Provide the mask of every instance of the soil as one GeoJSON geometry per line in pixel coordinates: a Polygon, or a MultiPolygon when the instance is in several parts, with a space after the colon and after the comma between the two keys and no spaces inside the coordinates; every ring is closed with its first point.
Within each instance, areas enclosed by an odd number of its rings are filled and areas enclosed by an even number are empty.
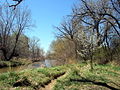
{"type": "Polygon", "coordinates": [[[55,85],[57,80],[61,78],[63,78],[67,75],[66,74],[65,72],[64,74],[60,76],[55,79],[51,80],[51,81],[47,86],[46,84],[44,88],[40,88],[39,90],[52,90],[54,86],[55,85]]]}

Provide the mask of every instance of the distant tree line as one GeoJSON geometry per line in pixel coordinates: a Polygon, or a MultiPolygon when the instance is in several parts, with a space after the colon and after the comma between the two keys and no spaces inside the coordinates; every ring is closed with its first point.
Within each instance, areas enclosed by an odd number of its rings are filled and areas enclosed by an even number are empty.
{"type": "Polygon", "coordinates": [[[92,65],[93,62],[97,62],[103,64],[113,61],[119,62],[120,64],[120,1],[118,0],[80,0],[80,3],[75,5],[74,6],[72,9],[72,14],[65,17],[65,19],[60,25],[60,26],[55,27],[56,31],[55,30],[57,38],[56,40],[52,42],[50,50],[48,53],[48,57],[52,58],[68,60],[71,58],[71,59],[79,61],[86,61],[90,60],[91,66],[91,68],[93,68],[92,65]]]}

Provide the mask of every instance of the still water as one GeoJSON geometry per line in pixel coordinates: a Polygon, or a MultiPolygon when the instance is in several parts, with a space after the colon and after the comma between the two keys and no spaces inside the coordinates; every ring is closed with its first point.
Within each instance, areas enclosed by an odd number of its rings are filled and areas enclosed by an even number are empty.
{"type": "Polygon", "coordinates": [[[0,73],[8,72],[13,71],[20,71],[26,69],[30,69],[44,67],[50,67],[58,65],[55,63],[59,61],[53,60],[42,60],[44,61],[35,62],[31,64],[27,65],[25,65],[14,67],[10,67],[2,68],[0,69],[0,73]]]}

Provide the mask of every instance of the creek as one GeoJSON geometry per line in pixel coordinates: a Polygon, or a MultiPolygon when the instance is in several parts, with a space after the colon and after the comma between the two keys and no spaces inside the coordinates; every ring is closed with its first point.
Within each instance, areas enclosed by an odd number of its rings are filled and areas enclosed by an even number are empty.
{"type": "Polygon", "coordinates": [[[58,65],[56,64],[57,62],[57,60],[40,60],[42,61],[35,62],[31,64],[27,65],[23,65],[15,67],[10,67],[0,68],[0,73],[9,72],[16,71],[20,71],[26,69],[40,68],[43,67],[50,67],[58,65]]]}

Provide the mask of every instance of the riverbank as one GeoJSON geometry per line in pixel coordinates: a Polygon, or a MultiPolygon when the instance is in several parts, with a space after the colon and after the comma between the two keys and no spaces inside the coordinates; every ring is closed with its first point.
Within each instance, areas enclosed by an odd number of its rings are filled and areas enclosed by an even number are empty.
{"type": "Polygon", "coordinates": [[[4,61],[0,60],[0,68],[9,67],[14,67],[22,65],[27,65],[33,62],[27,59],[23,59],[19,58],[20,59],[15,59],[8,61],[4,61]]]}
{"type": "Polygon", "coordinates": [[[0,74],[0,89],[5,90],[11,89],[18,90],[37,90],[42,88],[44,90],[44,87],[46,87],[50,84],[52,88],[52,90],[91,90],[95,89],[98,90],[110,90],[108,89],[115,90],[119,90],[120,88],[120,67],[111,65],[95,65],[93,71],[90,70],[90,66],[86,64],[74,64],[70,65],[64,65],[55,67],[47,68],[40,68],[32,69],[26,70],[28,69],[18,72],[11,72],[0,74]],[[55,79],[54,84],[51,84],[51,82],[55,79]],[[63,76],[64,75],[66,76],[63,76]],[[59,78],[60,77],[62,78],[59,78]]]}

